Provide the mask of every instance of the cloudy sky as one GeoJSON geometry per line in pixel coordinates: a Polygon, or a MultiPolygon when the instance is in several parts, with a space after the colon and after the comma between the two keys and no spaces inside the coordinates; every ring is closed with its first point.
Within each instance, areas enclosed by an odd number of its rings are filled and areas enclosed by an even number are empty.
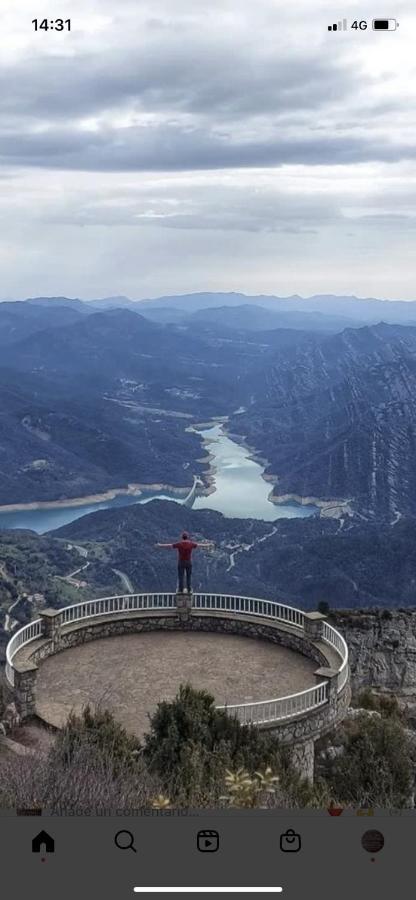
{"type": "MultiPolygon", "coordinates": [[[[280,294],[342,293],[416,300],[415,256],[416,220],[416,11],[413,2],[393,2],[387,11],[401,22],[395,33],[360,32],[328,33],[328,2],[263,0],[46,0],[1,0],[0,68],[0,298],[51,295],[90,297],[124,294],[137,298],[202,290],[230,290],[280,294]],[[71,18],[72,33],[34,32],[31,19],[41,16],[71,18]]],[[[331,15],[362,17],[363,3],[347,0],[331,15]]]]}

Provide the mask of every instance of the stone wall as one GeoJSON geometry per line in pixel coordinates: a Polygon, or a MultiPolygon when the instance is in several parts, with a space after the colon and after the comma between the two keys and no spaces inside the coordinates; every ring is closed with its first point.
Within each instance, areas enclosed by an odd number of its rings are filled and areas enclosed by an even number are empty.
{"type": "Polygon", "coordinates": [[[194,614],[188,620],[180,617],[173,611],[150,616],[121,614],[120,618],[104,617],[98,621],[90,620],[87,625],[85,621],[62,630],[59,643],[48,641],[36,650],[31,658],[36,663],[58,652],[92,641],[126,634],[165,630],[170,631],[202,631],[226,634],[235,634],[255,639],[267,640],[295,651],[311,659],[319,666],[327,666],[328,659],[315,643],[305,638],[303,634],[269,624],[264,624],[254,621],[238,619],[231,614],[216,615],[194,614]]]}
{"type": "Polygon", "coordinates": [[[270,726],[270,730],[278,735],[283,744],[296,744],[303,741],[310,740],[314,741],[323,736],[334,728],[345,717],[351,698],[348,682],[344,689],[330,702],[310,712],[306,715],[304,714],[295,719],[291,719],[288,723],[277,726],[270,726]]]}

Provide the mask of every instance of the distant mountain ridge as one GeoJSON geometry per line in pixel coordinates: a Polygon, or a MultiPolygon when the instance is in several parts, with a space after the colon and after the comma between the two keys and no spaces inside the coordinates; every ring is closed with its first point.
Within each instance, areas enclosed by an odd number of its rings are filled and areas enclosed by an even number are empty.
{"type": "Polygon", "coordinates": [[[82,314],[76,306],[70,306],[65,304],[47,306],[20,302],[5,302],[0,305],[0,346],[5,347],[31,336],[37,332],[49,327],[59,327],[74,323],[82,318],[82,314]]]}
{"type": "Polygon", "coordinates": [[[34,297],[22,302],[38,305],[51,306],[63,305],[75,307],[83,312],[99,309],[127,308],[133,311],[137,309],[144,316],[153,311],[172,308],[187,316],[199,311],[222,307],[244,307],[248,306],[261,307],[271,312],[312,313],[335,317],[343,320],[348,319],[355,323],[376,324],[380,321],[401,324],[416,323],[416,300],[408,301],[371,298],[359,298],[353,295],[345,295],[319,294],[306,297],[295,295],[284,297],[273,295],[249,295],[237,292],[199,292],[195,293],[168,295],[160,297],[133,300],[123,295],[106,297],[99,299],[85,299],[61,297],[34,297]]]}
{"type": "Polygon", "coordinates": [[[254,305],[246,304],[241,306],[231,306],[215,307],[198,310],[189,315],[188,320],[195,323],[206,322],[212,322],[219,326],[234,329],[241,329],[251,331],[266,331],[284,328],[298,329],[308,331],[335,332],[351,325],[351,319],[344,317],[310,311],[284,310],[276,310],[254,305]]]}
{"type": "Polygon", "coordinates": [[[371,324],[383,321],[406,324],[416,321],[416,301],[384,300],[373,298],[358,298],[354,296],[316,295],[306,298],[295,295],[288,297],[282,297],[270,295],[247,295],[240,293],[214,293],[202,292],[193,294],[168,296],[139,301],[148,308],[169,307],[170,304],[187,312],[193,312],[214,307],[253,305],[276,311],[309,312],[328,314],[371,324]]]}
{"type": "Polygon", "coordinates": [[[78,298],[69,298],[62,296],[59,297],[37,297],[29,298],[24,301],[19,301],[24,303],[36,306],[41,306],[49,309],[53,307],[68,307],[75,308],[81,312],[88,312],[88,303],[78,298]]]}

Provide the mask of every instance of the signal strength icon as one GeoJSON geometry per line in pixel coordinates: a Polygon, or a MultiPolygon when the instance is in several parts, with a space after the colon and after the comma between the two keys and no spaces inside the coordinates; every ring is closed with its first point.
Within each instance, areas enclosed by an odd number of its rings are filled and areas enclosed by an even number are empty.
{"type": "Polygon", "coordinates": [[[347,19],[343,19],[343,20],[328,26],[328,31],[346,31],[347,29],[347,19]]]}

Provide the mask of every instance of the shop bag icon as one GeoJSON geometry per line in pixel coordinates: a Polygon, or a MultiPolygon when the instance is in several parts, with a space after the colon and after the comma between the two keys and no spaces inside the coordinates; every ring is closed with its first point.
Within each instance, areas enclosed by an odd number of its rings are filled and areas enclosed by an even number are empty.
{"type": "Polygon", "coordinates": [[[282,834],[280,837],[280,848],[282,852],[299,852],[301,849],[301,836],[292,829],[288,829],[286,833],[282,834]]]}

